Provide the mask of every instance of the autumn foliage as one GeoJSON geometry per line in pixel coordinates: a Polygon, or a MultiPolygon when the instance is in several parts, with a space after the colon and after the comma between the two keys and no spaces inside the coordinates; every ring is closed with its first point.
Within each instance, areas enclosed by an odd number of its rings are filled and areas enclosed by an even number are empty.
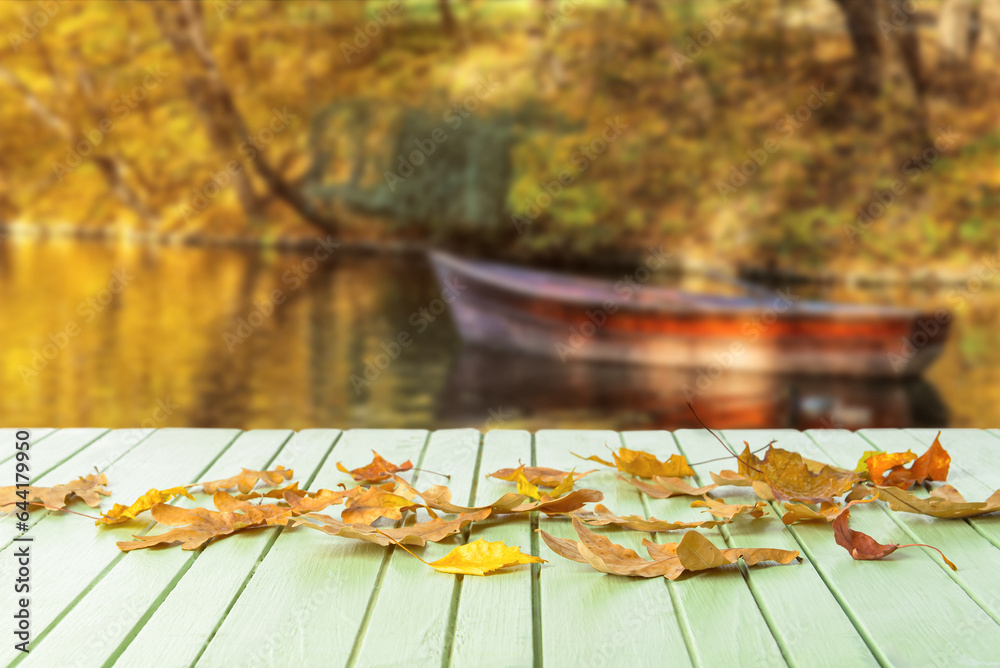
{"type": "MultiPolygon", "coordinates": [[[[739,522],[748,530],[778,514],[785,525],[812,522],[830,526],[831,538],[857,560],[881,560],[910,545],[884,544],[849,525],[851,506],[882,503],[890,511],[921,514],[944,520],[972,517],[1000,511],[1000,489],[983,502],[967,501],[950,485],[940,486],[925,496],[909,491],[914,485],[946,479],[950,458],[937,437],[924,454],[867,452],[852,472],[769,445],[761,458],[747,447],[736,458],[739,471],[711,472],[714,484],[696,486],[683,479],[696,474],[681,454],[660,462],[652,453],[621,448],[610,462],[588,457],[626,473],[618,478],[649,498],[693,497],[690,507],[702,509],[705,519],[688,521],[619,514],[601,503],[605,494],[595,489],[573,487],[591,473],[522,465],[489,473],[488,477],[511,482],[511,491],[480,507],[454,503],[450,487],[435,484],[421,491],[398,474],[414,468],[409,461],[397,466],[374,452],[372,463],[353,469],[337,466],[359,484],[332,489],[307,490],[292,481],[295,471],[279,466],[271,470],[244,469],[229,478],[150,490],[129,503],[116,503],[95,521],[100,526],[152,520],[151,529],[116,544],[123,551],[179,545],[183,550],[196,550],[238,532],[278,526],[290,530],[313,530],[330,536],[403,549],[441,573],[481,576],[518,565],[545,563],[538,556],[522,553],[519,547],[473,537],[475,523],[533,513],[546,518],[540,526],[540,537],[556,554],[612,575],[672,578],[742,562],[749,566],[765,561],[788,564],[799,558],[798,552],[779,549],[720,546],[699,532],[739,522]],[[684,531],[678,542],[643,540],[648,559],[592,530],[609,527],[652,534],[684,531]],[[712,494],[721,486],[748,486],[760,500],[753,503],[730,503],[712,494]],[[436,542],[460,541],[448,555],[430,563],[411,550],[436,542]],[[549,531],[549,522],[569,519],[579,540],[562,539],[549,531]],[[210,496],[214,508],[200,507],[196,495],[210,496]]],[[[0,489],[0,507],[5,513],[25,502],[30,507],[75,512],[66,507],[77,499],[95,508],[109,494],[107,478],[98,472],[61,486],[0,489]]],[[[941,554],[949,568],[957,567],[941,554]]]]}

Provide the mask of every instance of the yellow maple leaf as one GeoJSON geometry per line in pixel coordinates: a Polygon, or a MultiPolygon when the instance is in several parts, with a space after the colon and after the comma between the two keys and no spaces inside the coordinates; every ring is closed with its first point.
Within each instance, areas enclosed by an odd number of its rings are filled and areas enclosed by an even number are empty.
{"type": "Polygon", "coordinates": [[[522,553],[518,546],[506,546],[503,541],[493,542],[479,539],[474,542],[459,546],[450,551],[445,557],[433,562],[427,562],[421,559],[424,563],[441,572],[463,575],[473,575],[482,576],[506,567],[523,564],[536,563],[546,563],[543,559],[522,553]]]}
{"type": "Polygon", "coordinates": [[[192,500],[195,498],[183,487],[176,487],[163,490],[150,489],[129,506],[116,503],[108,513],[102,515],[100,519],[94,523],[98,525],[102,524],[111,525],[121,523],[135,518],[141,513],[149,510],[158,503],[164,503],[178,496],[184,496],[192,500]]]}

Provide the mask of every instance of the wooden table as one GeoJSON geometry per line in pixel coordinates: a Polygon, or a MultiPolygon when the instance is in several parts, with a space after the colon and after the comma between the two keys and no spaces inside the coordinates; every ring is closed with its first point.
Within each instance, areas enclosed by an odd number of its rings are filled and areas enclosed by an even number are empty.
{"type": "MultiPolygon", "coordinates": [[[[852,526],[882,541],[929,543],[941,547],[960,569],[951,573],[936,554],[919,547],[900,551],[881,562],[854,562],[825,525],[785,526],[774,517],[707,531],[717,545],[797,549],[806,559],[799,565],[722,569],[671,582],[613,577],[556,556],[532,532],[540,524],[557,536],[574,537],[568,520],[520,517],[475,524],[470,535],[508,542],[550,561],[487,577],[458,577],[434,572],[403,551],[328,536],[305,528],[271,528],[232,536],[191,553],[175,548],[121,553],[114,543],[152,528],[145,521],[106,529],[74,515],[44,511],[31,513],[31,654],[15,652],[9,611],[15,609],[14,517],[4,517],[1,604],[8,632],[0,663],[23,666],[601,666],[729,666],[1000,665],[1000,515],[953,522],[894,512],[875,505],[852,508],[852,526]]],[[[33,429],[32,470],[35,485],[59,484],[98,468],[107,474],[115,500],[129,502],[148,489],[226,477],[246,468],[293,467],[302,485],[314,490],[350,480],[334,467],[338,460],[352,467],[368,463],[373,447],[389,460],[449,474],[455,501],[483,505],[511,488],[484,475],[521,462],[563,468],[582,467],[569,451],[591,455],[622,444],[664,456],[680,452],[693,462],[725,454],[707,432],[506,431],[330,430],[289,431],[33,429]]],[[[852,469],[865,449],[924,451],[936,432],[919,430],[722,432],[729,443],[763,445],[771,439],[806,456],[852,469]]],[[[1000,434],[996,431],[946,430],[941,440],[952,456],[951,483],[971,500],[982,500],[1000,486],[1000,434]]],[[[588,486],[605,491],[605,504],[615,512],[681,520],[704,518],[687,498],[646,499],[607,470],[587,477],[588,486]]],[[[0,430],[2,480],[14,482],[14,430],[0,430]]],[[[644,534],[619,530],[606,532],[616,541],[637,548],[644,534]]],[[[729,502],[750,502],[746,487],[718,489],[729,502]]],[[[435,560],[453,547],[453,543],[427,545],[421,556],[435,560]]],[[[730,462],[696,466],[700,482],[730,462]]],[[[421,488],[442,481],[428,472],[412,473],[421,488]]],[[[677,534],[658,534],[664,543],[677,534]]]]}

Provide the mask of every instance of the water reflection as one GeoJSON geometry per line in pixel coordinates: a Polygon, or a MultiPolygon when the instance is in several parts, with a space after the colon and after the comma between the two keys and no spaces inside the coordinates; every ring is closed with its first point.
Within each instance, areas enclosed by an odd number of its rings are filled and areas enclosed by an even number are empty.
{"type": "Polygon", "coordinates": [[[457,423],[469,423],[488,413],[494,421],[515,420],[543,424],[549,415],[583,413],[590,419],[603,419],[641,428],[696,428],[700,426],[686,404],[692,402],[702,420],[716,428],[848,428],[945,425],[948,421],[947,409],[933,386],[923,380],[901,382],[727,373],[712,381],[698,371],[575,361],[563,363],[555,359],[534,358],[486,349],[467,348],[459,354],[438,403],[440,419],[457,423]]]}
{"type": "MultiPolygon", "coordinates": [[[[685,404],[698,381],[692,372],[611,364],[574,363],[464,348],[447,316],[434,306],[442,293],[425,259],[396,256],[356,256],[341,250],[322,262],[308,254],[193,248],[115,246],[80,242],[6,242],[0,248],[0,425],[55,426],[231,426],[244,428],[377,427],[604,427],[620,429],[695,426],[685,404]]],[[[725,374],[694,399],[701,417],[718,427],[923,426],[949,422],[956,426],[995,426],[1000,420],[996,334],[997,308],[993,306],[959,315],[949,347],[926,381],[895,384],[725,374]]]]}

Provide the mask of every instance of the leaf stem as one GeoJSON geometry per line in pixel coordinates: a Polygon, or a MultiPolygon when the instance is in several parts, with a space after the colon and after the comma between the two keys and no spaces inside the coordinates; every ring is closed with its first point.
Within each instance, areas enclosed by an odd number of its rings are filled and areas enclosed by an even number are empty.
{"type": "Polygon", "coordinates": [[[937,551],[940,555],[945,563],[954,571],[958,570],[956,565],[948,559],[940,549],[933,546],[928,545],[924,544],[906,544],[902,545],[898,545],[897,548],[898,549],[909,547],[923,547],[931,549],[937,551]]]}
{"type": "Polygon", "coordinates": [[[451,476],[447,474],[440,473],[426,469],[425,469],[415,467],[411,470],[418,471],[428,473],[442,477],[450,480],[451,476]]]}
{"type": "Polygon", "coordinates": [[[401,543],[397,541],[379,529],[375,528],[376,533],[382,535],[392,542],[395,545],[399,547],[426,565],[430,566],[430,564],[424,560],[401,543]]]}
{"type": "Polygon", "coordinates": [[[100,521],[100,518],[92,516],[65,508],[61,508],[42,503],[34,502],[29,502],[27,505],[43,507],[50,510],[69,513],[81,516],[96,521],[100,521]]]}

